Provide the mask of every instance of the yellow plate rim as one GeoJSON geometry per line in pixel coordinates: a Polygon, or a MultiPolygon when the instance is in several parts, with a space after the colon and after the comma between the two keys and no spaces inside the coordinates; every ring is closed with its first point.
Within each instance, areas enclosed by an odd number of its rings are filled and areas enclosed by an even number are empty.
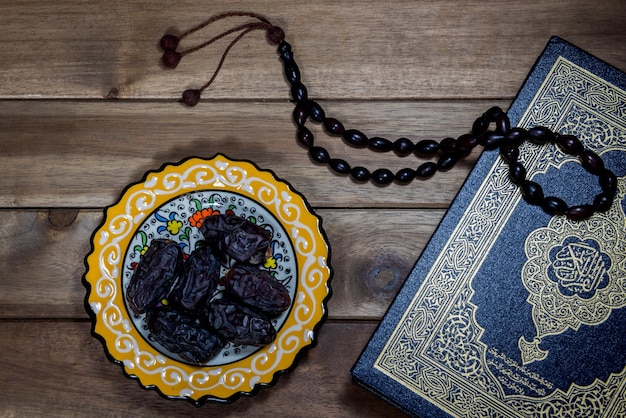
{"type": "Polygon", "coordinates": [[[86,270],[82,280],[87,289],[85,306],[92,319],[92,334],[101,341],[110,360],[121,365],[126,376],[137,379],[141,387],[155,390],[168,399],[187,399],[198,406],[206,401],[231,402],[242,394],[251,395],[261,387],[272,385],[279,375],[294,368],[302,351],[315,345],[318,328],[327,316],[326,303],[331,294],[330,283],[332,272],[330,265],[330,247],[322,226],[322,219],[315,214],[304,197],[287,182],[278,178],[271,170],[261,169],[251,161],[230,159],[221,153],[209,159],[190,157],[178,163],[164,164],[159,170],[147,172],[142,181],[130,185],[125,189],[117,203],[105,209],[103,221],[91,238],[91,250],[85,258],[86,270]],[[256,202],[274,215],[288,233],[297,258],[298,284],[291,311],[279,331],[275,342],[247,357],[226,365],[216,366],[194,366],[177,361],[158,352],[136,330],[126,310],[121,287],[121,275],[126,251],[135,232],[148,215],[176,196],[199,190],[213,190],[239,193],[256,202]]]}

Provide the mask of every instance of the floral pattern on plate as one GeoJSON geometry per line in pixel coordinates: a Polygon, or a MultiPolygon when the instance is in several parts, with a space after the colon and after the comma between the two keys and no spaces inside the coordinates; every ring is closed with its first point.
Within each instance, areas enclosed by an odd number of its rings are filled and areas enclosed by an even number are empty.
{"type": "Polygon", "coordinates": [[[207,400],[232,401],[241,393],[252,393],[256,388],[273,383],[277,375],[293,367],[301,350],[314,344],[317,329],[326,315],[326,301],[330,295],[329,283],[332,273],[329,263],[329,246],[321,225],[321,219],[314,214],[303,197],[269,171],[261,170],[249,162],[231,160],[219,154],[209,160],[190,158],[178,164],[164,165],[160,171],[147,173],[144,181],[129,186],[116,204],[107,208],[103,222],[92,238],[92,250],[86,257],[87,271],[83,279],[87,287],[86,304],[93,320],[93,334],[101,340],[110,359],[121,364],[128,376],[138,379],[142,386],[156,389],[165,397],[187,399],[198,405],[207,400]],[[231,213],[252,221],[272,232],[271,254],[262,266],[286,286],[292,298],[292,308],[272,320],[278,334],[274,343],[261,347],[239,346],[229,343],[218,355],[202,366],[188,364],[148,338],[142,316],[134,316],[125,305],[124,292],[136,264],[153,238],[166,238],[176,240],[187,256],[203,238],[198,230],[204,218],[219,213],[231,213]]]}

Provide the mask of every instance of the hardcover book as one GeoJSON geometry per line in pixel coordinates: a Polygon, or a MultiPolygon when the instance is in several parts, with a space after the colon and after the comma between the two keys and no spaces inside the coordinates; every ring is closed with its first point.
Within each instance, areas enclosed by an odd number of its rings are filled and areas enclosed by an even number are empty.
{"type": "MultiPolygon", "coordinates": [[[[521,191],[508,179],[508,167],[495,151],[484,151],[352,370],[354,380],[413,416],[427,417],[610,417],[626,415],[626,74],[559,38],[553,37],[537,61],[508,111],[512,126],[545,126],[561,134],[576,134],[587,148],[597,152],[618,178],[618,188],[613,207],[584,221],[571,221],[563,216],[551,216],[522,200],[521,191]]],[[[525,143],[520,148],[520,160],[526,168],[530,179],[542,185],[545,195],[560,196],[571,206],[591,202],[600,189],[596,177],[585,172],[577,158],[564,154],[556,146],[525,143]]]]}

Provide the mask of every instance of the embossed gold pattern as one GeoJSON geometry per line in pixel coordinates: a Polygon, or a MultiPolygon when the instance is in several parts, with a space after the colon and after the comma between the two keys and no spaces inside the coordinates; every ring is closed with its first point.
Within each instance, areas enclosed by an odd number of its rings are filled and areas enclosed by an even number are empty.
{"type": "MultiPolygon", "coordinates": [[[[528,258],[522,270],[521,279],[529,293],[527,301],[533,306],[532,318],[536,328],[536,336],[531,343],[520,337],[519,344],[524,364],[545,359],[549,353],[539,348],[540,341],[547,336],[560,334],[568,329],[576,331],[582,325],[595,326],[606,320],[612,311],[626,306],[626,274],[626,241],[623,236],[626,223],[626,215],[621,204],[616,204],[607,212],[583,222],[572,222],[559,217],[552,218],[547,227],[533,231],[526,239],[525,251],[528,258]],[[550,270],[555,270],[552,278],[550,270]]],[[[616,201],[621,202],[626,196],[626,179],[620,178],[616,201]]]]}
{"type": "MultiPolygon", "coordinates": [[[[518,192],[508,179],[506,165],[499,159],[492,167],[443,247],[447,249],[438,256],[384,347],[374,362],[375,369],[403,385],[443,410],[457,417],[519,417],[526,416],[547,417],[616,416],[626,411],[626,371],[611,374],[606,381],[596,380],[588,386],[571,385],[567,391],[556,388],[550,381],[487,346],[481,339],[484,330],[476,320],[476,307],[472,302],[472,280],[521,199],[518,192]],[[528,396],[529,391],[538,396],[528,396]],[[501,371],[498,376],[492,370],[501,371]]],[[[600,154],[612,151],[626,152],[626,93],[560,56],[554,64],[518,125],[522,127],[546,126],[557,132],[576,134],[583,138],[586,146],[600,154]]],[[[564,315],[561,324],[541,324],[539,338],[564,327],[574,328],[583,323],[597,323],[612,309],[623,305],[624,291],[619,295],[611,290],[619,281],[615,277],[608,283],[583,284],[588,289],[586,297],[570,296],[585,301],[578,304],[581,315],[570,324],[564,315]],[[594,304],[594,309],[583,315],[584,303],[594,304]]],[[[620,193],[612,210],[603,216],[612,217],[609,224],[606,219],[592,218],[579,226],[592,234],[598,233],[597,228],[605,228],[599,240],[621,240],[621,252],[625,243],[623,219],[619,224],[615,218],[623,215],[624,181],[620,179],[620,193]],[[619,237],[616,225],[621,225],[619,237]]],[[[542,153],[534,145],[520,148],[520,160],[534,176],[573,159],[554,147],[542,148],[542,153]]],[[[536,361],[550,354],[541,350],[538,338],[519,348],[536,361]]],[[[623,261],[613,259],[605,268],[610,276],[615,268],[626,272],[623,261]]],[[[598,275],[602,269],[598,259],[590,272],[598,275]]],[[[579,233],[579,245],[585,245],[586,233],[579,233]]],[[[563,266],[554,277],[567,276],[563,266]]],[[[553,222],[564,224],[563,218],[555,218],[553,222]]],[[[527,249],[529,258],[536,249],[527,249]]],[[[551,281],[553,287],[558,290],[558,283],[551,281]]],[[[536,234],[550,234],[544,230],[536,234]]]]}

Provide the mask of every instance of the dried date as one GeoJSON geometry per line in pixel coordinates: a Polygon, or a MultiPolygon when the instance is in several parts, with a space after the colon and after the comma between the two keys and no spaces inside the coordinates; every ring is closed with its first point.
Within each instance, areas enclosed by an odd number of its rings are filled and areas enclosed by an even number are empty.
{"type": "Polygon", "coordinates": [[[201,364],[205,363],[217,354],[224,345],[223,341],[216,335],[198,323],[195,319],[167,306],[151,308],[146,315],[146,324],[150,332],[149,338],[164,346],[169,351],[194,364],[201,364]]]}
{"type": "Polygon", "coordinates": [[[254,309],[270,316],[275,316],[285,311],[291,304],[291,299],[287,290],[284,285],[270,275],[270,273],[257,267],[237,264],[227,272],[223,279],[223,283],[227,294],[254,309]]]}
{"type": "Polygon", "coordinates": [[[203,307],[207,299],[213,295],[218,285],[220,270],[220,264],[218,259],[213,253],[213,249],[209,246],[201,246],[192,252],[184,265],[183,272],[176,282],[168,297],[168,301],[188,312],[193,312],[198,308],[203,307]]]}
{"type": "Polygon", "coordinates": [[[264,261],[267,257],[268,247],[272,238],[271,233],[263,228],[245,219],[235,215],[224,214],[205,217],[203,222],[200,231],[207,241],[221,251],[239,262],[251,264],[258,264],[264,261]]]}
{"type": "Polygon", "coordinates": [[[271,343],[276,337],[276,331],[269,320],[262,315],[246,307],[228,299],[223,298],[212,301],[207,307],[205,314],[205,320],[210,328],[214,330],[222,338],[237,344],[245,345],[262,346],[271,343]]]}
{"type": "Polygon", "coordinates": [[[154,239],[136,267],[126,291],[126,299],[131,310],[137,315],[145,313],[145,323],[149,333],[149,338],[192,364],[204,364],[229,342],[238,345],[264,346],[275,340],[277,332],[269,318],[279,315],[291,306],[291,298],[286,288],[267,271],[256,266],[269,257],[268,248],[273,236],[269,231],[239,216],[226,214],[205,217],[199,231],[206,240],[184,260],[182,250],[178,243],[167,239],[154,239]],[[221,267],[232,266],[224,277],[220,278],[221,267]],[[160,300],[167,306],[159,305],[160,300]]]}
{"type": "Polygon", "coordinates": [[[126,298],[129,306],[135,314],[145,313],[148,308],[153,306],[166,297],[174,281],[178,275],[183,265],[183,257],[181,248],[175,241],[164,239],[154,239],[143,256],[142,255],[131,278],[126,291],[126,298]]]}

